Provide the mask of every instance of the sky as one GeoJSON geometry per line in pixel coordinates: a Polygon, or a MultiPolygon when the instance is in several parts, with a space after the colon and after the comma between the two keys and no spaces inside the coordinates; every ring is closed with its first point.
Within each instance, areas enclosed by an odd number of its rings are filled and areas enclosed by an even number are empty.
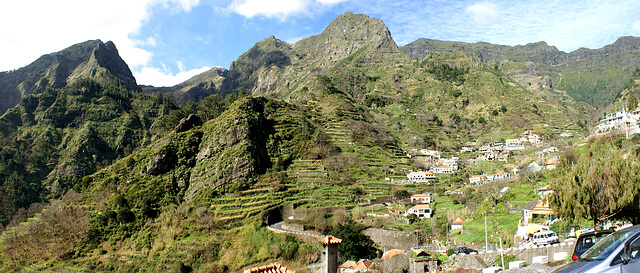
{"type": "Polygon", "coordinates": [[[430,0],[424,1],[406,0],[121,0],[2,0],[0,7],[0,71],[12,70],[28,65],[42,55],[58,51],[77,43],[97,39],[114,42],[121,56],[130,67],[139,85],[172,86],[213,67],[229,68],[230,64],[260,40],[272,36],[290,43],[320,33],[338,16],[346,12],[361,13],[384,21],[396,43],[401,46],[422,38],[467,42],[486,42],[505,45],[522,45],[533,42],[544,41],[562,51],[570,52],[581,47],[596,49],[615,42],[617,38],[624,36],[640,36],[640,0],[591,0],[577,1],[543,0],[430,0]]]}

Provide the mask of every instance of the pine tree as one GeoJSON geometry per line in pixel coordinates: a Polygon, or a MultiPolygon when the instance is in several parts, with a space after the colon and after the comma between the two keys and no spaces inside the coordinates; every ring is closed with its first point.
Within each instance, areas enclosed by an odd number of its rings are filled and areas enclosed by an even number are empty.
{"type": "Polygon", "coordinates": [[[593,221],[594,227],[599,228],[602,220],[630,218],[626,211],[638,208],[640,173],[640,163],[635,156],[631,156],[618,149],[613,149],[600,141],[595,141],[600,143],[590,144],[588,153],[582,156],[575,162],[563,161],[566,172],[553,180],[551,186],[554,191],[551,201],[554,210],[558,216],[567,219],[585,218],[593,221]]]}

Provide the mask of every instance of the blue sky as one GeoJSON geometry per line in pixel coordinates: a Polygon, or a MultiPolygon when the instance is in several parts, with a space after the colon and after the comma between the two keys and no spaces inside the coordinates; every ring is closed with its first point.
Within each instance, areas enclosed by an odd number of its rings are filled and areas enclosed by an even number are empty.
{"type": "Polygon", "coordinates": [[[397,44],[401,46],[420,38],[472,42],[482,41],[498,44],[513,45],[544,41],[568,53],[580,47],[597,48],[613,43],[620,36],[640,36],[640,0],[628,0],[574,1],[529,0],[525,1],[509,0],[434,0],[430,1],[388,0],[115,0],[105,1],[83,0],[10,0],[0,3],[0,71],[15,69],[28,64],[44,54],[61,50],[73,44],[92,39],[114,42],[134,73],[139,84],[162,86],[174,85],[214,66],[229,67],[230,63],[260,40],[272,36],[291,43],[321,32],[334,19],[345,12],[362,13],[384,21],[397,44]]]}

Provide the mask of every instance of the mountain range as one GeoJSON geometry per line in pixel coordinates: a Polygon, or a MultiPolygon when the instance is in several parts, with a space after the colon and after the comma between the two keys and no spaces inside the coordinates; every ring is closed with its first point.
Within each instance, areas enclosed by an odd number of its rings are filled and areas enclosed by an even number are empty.
{"type": "MultiPolygon", "coordinates": [[[[257,43],[227,68],[214,68],[173,87],[139,86],[112,42],[88,41],[42,57],[26,67],[0,74],[0,94],[3,98],[0,131],[0,221],[14,231],[0,242],[2,268],[16,270],[31,263],[58,262],[83,265],[98,271],[141,269],[160,271],[189,268],[204,271],[230,271],[265,260],[284,253],[287,238],[267,246],[246,241],[264,236],[261,224],[279,219],[288,207],[317,208],[358,205],[368,197],[389,195],[389,189],[369,183],[395,171],[425,167],[409,156],[412,150],[435,149],[452,156],[464,146],[475,146],[517,136],[526,130],[552,138],[567,131],[583,137],[589,129],[587,125],[612,103],[632,95],[637,88],[638,38],[623,37],[613,44],[597,50],[581,49],[567,54],[543,42],[515,47],[478,43],[472,44],[421,39],[399,48],[381,20],[346,12],[331,23],[322,33],[290,44],[271,36],[257,43]],[[77,221],[67,221],[71,214],[77,221]]],[[[448,181],[453,186],[472,171],[467,169],[448,181]]]]}

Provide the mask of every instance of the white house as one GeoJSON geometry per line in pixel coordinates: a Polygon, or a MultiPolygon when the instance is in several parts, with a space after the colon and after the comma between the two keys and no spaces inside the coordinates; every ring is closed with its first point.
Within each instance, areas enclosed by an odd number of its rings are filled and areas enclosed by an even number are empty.
{"type": "Polygon", "coordinates": [[[545,169],[550,170],[555,169],[558,163],[558,160],[554,158],[555,159],[551,159],[547,161],[542,162],[544,163],[544,165],[545,169]]]}
{"type": "Polygon", "coordinates": [[[483,180],[483,176],[481,175],[474,175],[470,177],[469,178],[469,182],[472,183],[476,183],[476,184],[481,182],[483,180]]]}
{"type": "Polygon", "coordinates": [[[606,114],[604,118],[600,120],[600,123],[597,127],[599,132],[605,132],[611,130],[624,130],[628,132],[635,132],[638,128],[638,121],[640,118],[640,109],[636,108],[633,112],[621,111],[609,114],[606,114]]]}
{"type": "Polygon", "coordinates": [[[545,198],[548,195],[553,192],[549,187],[550,186],[546,185],[538,189],[538,194],[541,198],[545,198]]]}
{"type": "Polygon", "coordinates": [[[492,179],[497,180],[505,179],[510,177],[510,174],[508,173],[497,173],[493,175],[494,178],[492,179]]]}
{"type": "Polygon", "coordinates": [[[533,135],[529,135],[528,140],[531,144],[539,144],[541,141],[540,136],[536,134],[531,134],[533,135]]]}
{"type": "Polygon", "coordinates": [[[436,162],[441,166],[449,166],[453,168],[453,170],[457,170],[458,168],[458,164],[459,158],[455,157],[453,157],[449,159],[440,159],[436,162]]]}
{"type": "Polygon", "coordinates": [[[536,172],[541,170],[543,168],[536,163],[537,162],[533,162],[528,165],[531,171],[536,172]]]}
{"type": "Polygon", "coordinates": [[[483,161],[492,161],[496,159],[497,157],[498,156],[494,153],[487,153],[484,157],[483,161]]]}
{"type": "Polygon", "coordinates": [[[428,172],[411,172],[408,174],[407,175],[408,180],[416,182],[426,182],[437,179],[435,175],[431,172],[427,171],[428,172]]]}
{"type": "Polygon", "coordinates": [[[454,171],[453,167],[444,165],[443,165],[441,166],[440,166],[432,168],[432,172],[435,173],[454,173],[454,171]]]}
{"type": "Polygon", "coordinates": [[[441,155],[439,151],[423,149],[420,152],[424,155],[429,156],[433,158],[438,158],[438,160],[441,156],[441,155]]]}
{"type": "Polygon", "coordinates": [[[524,224],[528,224],[533,217],[533,214],[531,213],[536,206],[540,203],[540,200],[534,199],[523,207],[523,220],[524,224]]]}
{"type": "Polygon", "coordinates": [[[573,134],[571,133],[566,132],[568,133],[562,133],[561,132],[560,137],[565,137],[563,138],[569,137],[573,137],[573,134]]]}
{"type": "Polygon", "coordinates": [[[507,139],[505,142],[506,146],[509,146],[520,145],[521,143],[520,139],[507,139]]]}
{"type": "Polygon", "coordinates": [[[411,203],[416,203],[427,204],[431,203],[431,198],[429,194],[413,194],[415,195],[411,195],[411,203]]]}
{"type": "Polygon", "coordinates": [[[454,230],[463,228],[464,220],[462,218],[458,216],[451,224],[451,230],[454,230]]]}
{"type": "Polygon", "coordinates": [[[488,145],[484,145],[479,148],[479,153],[485,153],[489,152],[491,147],[488,145]]]}
{"type": "Polygon", "coordinates": [[[432,210],[428,204],[424,204],[426,205],[417,205],[412,207],[407,211],[407,215],[410,214],[415,214],[420,218],[431,218],[432,212],[432,210]]]}
{"type": "Polygon", "coordinates": [[[525,148],[525,146],[521,144],[517,145],[512,145],[504,146],[504,150],[506,151],[519,150],[524,150],[525,148]]]}

